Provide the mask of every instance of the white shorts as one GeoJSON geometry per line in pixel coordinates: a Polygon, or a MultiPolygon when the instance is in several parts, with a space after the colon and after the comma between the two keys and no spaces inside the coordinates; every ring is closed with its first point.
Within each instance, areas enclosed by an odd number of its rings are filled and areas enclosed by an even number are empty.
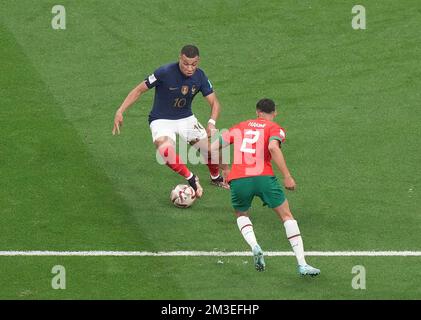
{"type": "Polygon", "coordinates": [[[193,115],[186,118],[176,120],[162,119],[158,119],[151,122],[150,127],[152,135],[153,143],[157,139],[165,136],[170,138],[176,143],[176,135],[178,135],[188,143],[193,142],[207,138],[207,134],[204,128],[198,121],[196,117],[193,115]]]}

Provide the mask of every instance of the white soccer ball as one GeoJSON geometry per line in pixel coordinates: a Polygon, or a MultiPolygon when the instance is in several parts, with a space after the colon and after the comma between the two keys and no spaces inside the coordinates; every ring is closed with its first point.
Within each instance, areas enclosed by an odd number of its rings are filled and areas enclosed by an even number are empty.
{"type": "Polygon", "coordinates": [[[196,199],[196,195],[194,190],[191,186],[182,184],[179,184],[172,190],[170,195],[170,199],[175,206],[181,208],[185,208],[189,207],[193,204],[196,199]]]}

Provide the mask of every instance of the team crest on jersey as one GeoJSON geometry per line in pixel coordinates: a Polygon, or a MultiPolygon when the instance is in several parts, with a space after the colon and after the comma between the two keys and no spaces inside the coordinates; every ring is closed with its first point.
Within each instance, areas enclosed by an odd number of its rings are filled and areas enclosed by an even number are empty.
{"type": "Polygon", "coordinates": [[[181,91],[182,94],[185,95],[188,93],[189,89],[189,87],[187,86],[182,86],[181,91]]]}
{"type": "Polygon", "coordinates": [[[197,89],[195,85],[193,85],[191,90],[193,95],[194,95],[197,89]]]}

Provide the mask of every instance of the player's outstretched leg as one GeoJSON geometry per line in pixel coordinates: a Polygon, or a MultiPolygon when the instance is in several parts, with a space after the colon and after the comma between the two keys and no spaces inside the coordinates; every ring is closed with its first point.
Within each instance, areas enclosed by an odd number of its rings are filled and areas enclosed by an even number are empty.
{"type": "Polygon", "coordinates": [[[236,211],[237,217],[237,224],[240,231],[244,239],[248,243],[252,250],[254,261],[255,267],[257,271],[265,271],[265,264],[263,252],[261,248],[258,244],[254,233],[253,226],[250,219],[246,214],[246,212],[242,212],[236,211]]]}
{"type": "Polygon", "coordinates": [[[200,151],[200,153],[204,160],[208,168],[210,176],[210,181],[212,185],[226,189],[230,189],[230,186],[228,185],[220,174],[219,165],[218,163],[219,159],[213,159],[210,151],[209,150],[209,142],[207,138],[194,142],[193,147],[200,151]]]}
{"type": "Polygon", "coordinates": [[[176,153],[175,148],[172,142],[170,142],[168,138],[162,138],[155,142],[157,150],[167,166],[172,170],[182,176],[186,178],[186,179],[191,176],[191,173],[187,167],[183,162],[180,156],[176,153]]]}
{"type": "Polygon", "coordinates": [[[320,270],[308,265],[305,259],[303,242],[298,225],[296,220],[292,219],[284,221],[284,225],[287,237],[296,256],[298,264],[298,271],[300,275],[305,276],[305,275],[316,276],[320,274],[320,270]]]}
{"type": "Polygon", "coordinates": [[[200,198],[203,194],[203,189],[199,182],[199,178],[191,172],[183,162],[180,156],[176,152],[173,143],[167,138],[163,137],[154,142],[158,151],[165,163],[170,169],[184,177],[188,182],[190,186],[194,189],[198,198],[200,198]]]}
{"type": "Polygon", "coordinates": [[[265,270],[265,266],[264,255],[262,250],[258,244],[252,249],[253,254],[255,267],[257,271],[263,271],[265,270]]]}
{"type": "Polygon", "coordinates": [[[298,268],[298,273],[303,276],[309,275],[310,276],[316,276],[320,274],[320,270],[311,266],[306,264],[307,265],[299,265],[298,268]]]}
{"type": "Polygon", "coordinates": [[[297,222],[293,217],[290,211],[288,202],[286,199],[283,204],[273,209],[276,210],[275,211],[284,223],[285,231],[288,239],[296,257],[298,265],[298,273],[301,275],[306,276],[304,275],[316,276],[320,274],[320,270],[309,265],[307,263],[305,258],[303,242],[297,222]]]}
{"type": "Polygon", "coordinates": [[[219,175],[215,178],[214,179],[211,175],[211,184],[225,189],[230,189],[230,188],[229,184],[225,182],[224,178],[220,175],[219,175]]]}

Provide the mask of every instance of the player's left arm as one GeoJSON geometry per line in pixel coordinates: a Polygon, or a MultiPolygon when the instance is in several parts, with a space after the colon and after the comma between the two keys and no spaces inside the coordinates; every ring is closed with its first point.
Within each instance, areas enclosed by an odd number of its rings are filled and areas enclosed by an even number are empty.
{"type": "Polygon", "coordinates": [[[286,162],[283,154],[280,147],[280,140],[278,139],[274,139],[269,142],[268,149],[272,157],[272,160],[276,165],[279,170],[283,176],[284,180],[284,185],[286,189],[291,190],[295,190],[296,186],[296,185],[295,181],[290,172],[286,164],[286,162]]]}
{"type": "Polygon", "coordinates": [[[210,94],[205,96],[205,98],[207,101],[211,109],[211,113],[209,121],[207,126],[207,130],[208,136],[213,136],[216,131],[216,120],[218,119],[221,107],[218,99],[214,91],[210,94]]]}

